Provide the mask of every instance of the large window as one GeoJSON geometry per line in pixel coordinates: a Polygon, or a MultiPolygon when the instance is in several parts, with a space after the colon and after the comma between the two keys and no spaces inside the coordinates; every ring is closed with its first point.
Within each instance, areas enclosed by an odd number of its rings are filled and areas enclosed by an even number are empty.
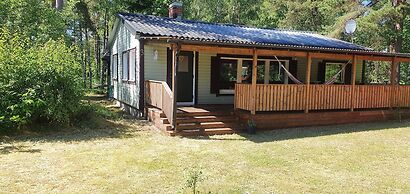
{"type": "MultiPolygon", "coordinates": [[[[277,84],[284,83],[286,82],[287,77],[285,74],[285,73],[284,69],[280,66],[279,62],[275,61],[270,61],[269,66],[269,83],[277,84]]],[[[287,66],[287,64],[288,63],[281,62],[283,65],[287,66]]],[[[287,68],[289,67],[285,67],[287,68]]]]}
{"type": "Polygon", "coordinates": [[[219,89],[219,93],[222,94],[230,94],[231,92],[234,88],[234,86],[237,80],[237,60],[221,60],[220,63],[220,72],[219,83],[220,81],[219,89]]]}
{"type": "Polygon", "coordinates": [[[129,81],[134,82],[136,81],[136,49],[134,48],[129,51],[129,81]]]}
{"type": "Polygon", "coordinates": [[[334,83],[343,84],[345,83],[345,69],[342,70],[344,63],[334,63],[328,62],[326,63],[325,72],[325,81],[329,81],[331,79],[336,75],[337,75],[336,80],[334,83]],[[338,74],[337,74],[341,69],[342,71],[342,72],[338,74]]]}
{"type": "Polygon", "coordinates": [[[129,79],[129,51],[126,51],[122,53],[122,80],[124,81],[128,81],[129,79]]]}
{"type": "MultiPolygon", "coordinates": [[[[243,60],[242,63],[242,82],[245,83],[251,83],[252,81],[252,69],[253,61],[251,60],[243,60]]],[[[262,61],[258,60],[257,77],[257,83],[264,83],[265,71],[265,61],[262,61]]]]}
{"type": "Polygon", "coordinates": [[[118,78],[118,54],[114,54],[112,58],[112,68],[111,72],[112,74],[111,76],[113,80],[117,80],[118,78]]]}
{"type": "MultiPolygon", "coordinates": [[[[221,57],[217,60],[213,60],[211,67],[211,93],[222,94],[234,94],[235,83],[245,83],[249,84],[252,83],[252,69],[253,62],[252,58],[221,57]]],[[[278,61],[275,59],[258,59],[257,66],[257,84],[280,83],[288,84],[288,76],[284,72],[283,68],[280,68],[278,61]]],[[[289,60],[279,60],[286,68],[289,68],[289,60]]]]}

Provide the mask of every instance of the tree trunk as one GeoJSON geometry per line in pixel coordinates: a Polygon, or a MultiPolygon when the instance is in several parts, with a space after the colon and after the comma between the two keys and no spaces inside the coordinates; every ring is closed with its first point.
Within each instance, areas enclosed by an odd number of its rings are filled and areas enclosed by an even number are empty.
{"type": "Polygon", "coordinates": [[[79,42],[80,46],[81,60],[82,68],[82,72],[84,88],[86,88],[86,65],[85,54],[83,38],[83,29],[81,25],[80,24],[79,31],[79,36],[80,40],[79,42]]]}
{"type": "Polygon", "coordinates": [[[403,26],[405,15],[404,10],[399,7],[401,5],[405,3],[405,1],[403,0],[392,0],[392,6],[396,9],[400,9],[398,10],[397,10],[399,14],[394,18],[395,20],[393,28],[395,32],[395,38],[390,44],[390,52],[401,52],[403,43],[403,26]]]}
{"type": "Polygon", "coordinates": [[[86,53],[87,51],[86,56],[86,58],[88,66],[89,85],[89,88],[92,89],[92,76],[93,76],[92,72],[91,55],[91,50],[89,42],[89,32],[87,28],[86,31],[86,46],[87,48],[86,53]]]}
{"type": "Polygon", "coordinates": [[[56,0],[55,3],[55,8],[60,11],[61,10],[63,9],[64,5],[64,1],[62,0],[56,0]]]}

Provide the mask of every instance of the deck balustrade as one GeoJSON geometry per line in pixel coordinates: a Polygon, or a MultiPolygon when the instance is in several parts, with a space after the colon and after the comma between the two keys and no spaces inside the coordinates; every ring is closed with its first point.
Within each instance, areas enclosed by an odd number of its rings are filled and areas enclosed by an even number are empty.
{"type": "MultiPolygon", "coordinates": [[[[296,111],[305,110],[306,106],[310,110],[332,110],[355,109],[371,109],[397,107],[410,107],[410,86],[388,85],[355,85],[353,88],[352,85],[321,85],[317,84],[311,85],[309,91],[306,85],[286,84],[257,84],[256,87],[255,111],[296,111]],[[307,91],[310,93],[306,94],[307,91]]],[[[236,84],[235,89],[235,109],[252,110],[251,100],[252,96],[251,84],[236,84]]]]}

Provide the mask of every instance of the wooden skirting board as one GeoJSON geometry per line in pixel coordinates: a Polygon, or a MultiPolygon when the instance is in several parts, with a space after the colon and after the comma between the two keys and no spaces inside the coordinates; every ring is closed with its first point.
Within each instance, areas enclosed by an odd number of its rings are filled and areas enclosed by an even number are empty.
{"type": "Polygon", "coordinates": [[[315,126],[328,125],[343,124],[354,123],[371,122],[392,120],[399,119],[399,114],[401,117],[401,119],[410,119],[410,109],[405,109],[400,111],[400,115],[398,110],[370,110],[356,111],[352,112],[347,110],[345,111],[321,112],[299,113],[300,112],[294,113],[281,112],[269,113],[258,113],[255,115],[251,115],[249,111],[237,111],[236,113],[240,119],[241,122],[246,124],[251,118],[256,124],[258,130],[268,130],[284,128],[301,127],[315,126]]]}

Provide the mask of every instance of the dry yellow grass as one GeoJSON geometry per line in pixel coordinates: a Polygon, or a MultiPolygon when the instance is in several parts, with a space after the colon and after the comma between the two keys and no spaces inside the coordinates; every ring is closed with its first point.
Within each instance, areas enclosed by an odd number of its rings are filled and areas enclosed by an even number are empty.
{"type": "Polygon", "coordinates": [[[395,122],[281,130],[259,133],[255,135],[238,134],[234,135],[214,136],[207,138],[190,138],[168,137],[151,130],[149,125],[142,121],[119,120],[115,121],[107,120],[104,127],[36,135],[25,135],[9,138],[2,138],[0,145],[0,193],[166,193],[189,192],[189,189],[183,189],[188,178],[185,174],[193,169],[200,169],[203,173],[203,180],[198,187],[201,192],[224,193],[299,193],[303,192],[314,193],[410,193],[410,122],[395,122]]]}

